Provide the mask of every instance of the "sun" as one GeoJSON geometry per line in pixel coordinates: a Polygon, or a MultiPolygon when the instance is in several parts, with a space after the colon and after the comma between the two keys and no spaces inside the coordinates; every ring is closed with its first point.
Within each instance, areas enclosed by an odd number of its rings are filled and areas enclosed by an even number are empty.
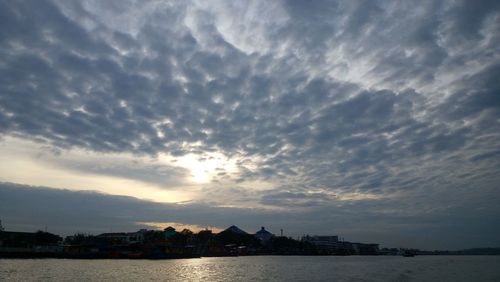
{"type": "Polygon", "coordinates": [[[196,162],[195,164],[194,161],[190,168],[191,172],[192,180],[197,183],[205,183],[210,181],[210,168],[206,165],[200,162],[196,162]]]}

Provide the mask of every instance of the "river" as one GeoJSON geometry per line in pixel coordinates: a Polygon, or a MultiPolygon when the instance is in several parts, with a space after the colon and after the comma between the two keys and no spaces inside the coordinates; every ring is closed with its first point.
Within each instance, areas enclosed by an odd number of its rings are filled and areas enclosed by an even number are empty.
{"type": "Polygon", "coordinates": [[[56,259],[0,259],[0,280],[5,281],[500,281],[500,256],[418,256],[410,258],[395,256],[350,256],[346,257],[328,256],[317,257],[299,256],[254,256],[250,257],[234,257],[164,260],[78,260],[56,259]]]}

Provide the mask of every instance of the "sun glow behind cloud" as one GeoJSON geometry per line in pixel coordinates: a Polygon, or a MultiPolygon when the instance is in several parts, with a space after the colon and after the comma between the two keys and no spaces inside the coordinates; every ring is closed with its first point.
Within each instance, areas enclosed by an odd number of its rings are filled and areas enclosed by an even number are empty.
{"type": "Polygon", "coordinates": [[[188,181],[198,184],[202,184],[211,182],[212,178],[220,174],[234,174],[238,172],[235,160],[229,158],[218,152],[206,153],[202,155],[189,154],[179,157],[174,157],[163,154],[159,156],[160,161],[170,164],[175,164],[190,171],[190,177],[188,181]]]}
{"type": "Polygon", "coordinates": [[[57,149],[45,144],[12,137],[7,137],[0,141],[0,181],[18,183],[36,186],[45,186],[78,190],[93,190],[116,195],[122,195],[157,201],[170,203],[191,201],[204,196],[200,192],[203,185],[226,178],[225,182],[233,183],[232,177],[237,177],[239,172],[236,159],[231,159],[218,152],[207,153],[202,155],[190,154],[176,157],[162,153],[156,157],[136,155],[127,153],[100,153],[76,148],[70,149],[57,149]]]}

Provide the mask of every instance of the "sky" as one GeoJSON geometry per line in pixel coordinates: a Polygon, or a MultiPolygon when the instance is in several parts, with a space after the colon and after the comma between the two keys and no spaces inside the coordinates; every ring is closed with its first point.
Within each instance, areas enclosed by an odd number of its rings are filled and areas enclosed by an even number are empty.
{"type": "Polygon", "coordinates": [[[270,1],[38,0],[14,1],[0,0],[0,219],[7,230],[32,231],[40,229],[64,235],[161,228],[171,225],[180,228],[221,230],[233,224],[252,234],[263,226],[277,235],[282,228],[286,236],[319,235],[339,235],[348,241],[378,243],[388,247],[416,247],[426,249],[453,249],[500,246],[500,1],[487,1],[270,1]]]}

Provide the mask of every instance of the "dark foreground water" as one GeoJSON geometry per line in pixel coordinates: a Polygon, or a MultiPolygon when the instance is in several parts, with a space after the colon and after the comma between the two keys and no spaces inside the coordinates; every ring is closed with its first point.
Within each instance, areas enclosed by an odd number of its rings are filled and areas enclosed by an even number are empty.
{"type": "Polygon", "coordinates": [[[186,259],[153,261],[147,260],[85,260],[39,259],[18,260],[14,259],[0,259],[0,280],[5,281],[500,281],[500,256],[419,256],[411,258],[378,256],[374,257],[352,256],[346,257],[266,256],[258,257],[241,257],[186,259]]]}

